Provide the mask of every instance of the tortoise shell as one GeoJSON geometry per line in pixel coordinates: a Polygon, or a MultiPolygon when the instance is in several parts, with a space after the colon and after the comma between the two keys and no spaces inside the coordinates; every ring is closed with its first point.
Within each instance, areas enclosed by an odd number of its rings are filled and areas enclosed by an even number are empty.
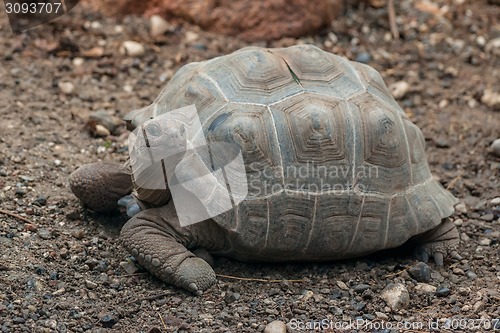
{"type": "MultiPolygon", "coordinates": [[[[290,258],[290,252],[295,260],[328,259],[354,257],[386,248],[399,246],[413,236],[434,228],[453,212],[456,199],[432,177],[425,157],[423,134],[398,105],[377,71],[366,65],[350,61],[310,45],[300,45],[287,48],[270,49],[250,47],[210,60],[186,65],[177,72],[151,106],[130,113],[126,118],[135,127],[152,118],[191,104],[196,106],[206,142],[232,142],[240,147],[247,172],[248,197],[231,210],[212,219],[230,233],[233,251],[240,253],[235,257],[259,259],[259,253],[267,260],[290,258]]],[[[148,191],[137,188],[139,199],[162,205],[168,196],[168,191],[148,191]]]]}

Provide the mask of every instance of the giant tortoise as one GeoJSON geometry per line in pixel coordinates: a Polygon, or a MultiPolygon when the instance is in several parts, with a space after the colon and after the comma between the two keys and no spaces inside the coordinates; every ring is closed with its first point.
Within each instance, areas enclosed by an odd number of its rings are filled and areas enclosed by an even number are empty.
{"type": "Polygon", "coordinates": [[[416,252],[423,261],[432,256],[439,266],[445,256],[457,257],[458,233],[450,219],[457,199],[432,176],[425,155],[423,134],[398,105],[377,71],[367,65],[353,62],[310,45],[299,45],[286,48],[244,48],[228,55],[186,65],[176,73],[151,106],[130,113],[126,118],[130,125],[151,138],[168,132],[165,146],[183,148],[170,167],[185,174],[199,174],[199,165],[213,171],[214,165],[195,149],[188,149],[186,132],[174,124],[165,123],[159,128],[154,120],[175,110],[191,105],[195,105],[203,139],[207,144],[226,143],[238,148],[244,163],[247,188],[246,196],[227,210],[200,222],[184,225],[180,223],[167,179],[154,189],[140,184],[137,177],[148,177],[147,171],[133,177],[134,160],[122,166],[99,162],[80,167],[70,177],[71,189],[82,202],[94,211],[110,211],[123,204],[131,218],[122,229],[121,238],[125,246],[141,265],[163,281],[199,294],[216,282],[216,275],[207,261],[194,254],[201,249],[213,254],[245,261],[324,261],[362,256],[379,250],[397,247],[411,239],[416,242],[416,252]]]}

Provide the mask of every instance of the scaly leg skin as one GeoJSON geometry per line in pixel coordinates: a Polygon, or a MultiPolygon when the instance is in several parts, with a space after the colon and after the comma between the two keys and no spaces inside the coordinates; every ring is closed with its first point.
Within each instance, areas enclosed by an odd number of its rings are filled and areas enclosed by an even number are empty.
{"type": "Polygon", "coordinates": [[[442,223],[435,228],[415,237],[413,241],[420,243],[415,249],[415,254],[418,259],[425,262],[429,261],[429,257],[433,257],[435,262],[439,266],[443,266],[445,257],[449,256],[460,261],[463,258],[457,253],[457,248],[459,244],[459,234],[453,222],[449,218],[445,218],[442,223]]]}
{"type": "Polygon", "coordinates": [[[206,221],[185,227],[181,227],[178,220],[172,200],[165,207],[147,209],[133,217],[123,226],[120,237],[125,247],[137,260],[146,269],[164,282],[180,287],[199,295],[215,283],[216,279],[215,273],[210,265],[204,260],[198,257],[186,248],[202,247],[202,238],[207,235],[210,242],[205,245],[216,245],[220,239],[216,225],[211,221],[206,221]],[[210,239],[212,232],[216,239],[210,239]]]}
{"type": "Polygon", "coordinates": [[[132,187],[132,178],[129,170],[123,166],[113,164],[106,162],[97,162],[84,165],[79,168],[70,175],[69,181],[72,192],[90,209],[97,212],[110,212],[118,209],[118,200],[124,196],[131,193],[132,187]]]}

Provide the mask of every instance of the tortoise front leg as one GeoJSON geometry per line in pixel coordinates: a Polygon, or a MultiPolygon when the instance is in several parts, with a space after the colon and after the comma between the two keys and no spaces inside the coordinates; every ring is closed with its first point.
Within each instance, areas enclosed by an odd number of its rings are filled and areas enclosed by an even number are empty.
{"type": "Polygon", "coordinates": [[[457,249],[459,242],[459,234],[453,222],[448,218],[443,219],[442,223],[435,228],[413,238],[412,241],[419,243],[415,250],[415,254],[419,260],[428,261],[429,257],[433,257],[435,262],[439,266],[443,266],[444,261],[444,257],[449,256],[458,260],[463,258],[458,254],[457,249]]]}
{"type": "MultiPolygon", "coordinates": [[[[200,226],[196,225],[181,228],[176,214],[174,204],[171,202],[164,207],[148,209],[132,217],[123,227],[120,236],[125,247],[138,261],[144,267],[154,275],[165,282],[183,288],[196,294],[200,294],[216,282],[215,272],[208,263],[191,252],[186,248],[195,248],[201,245],[199,241],[202,236],[197,232],[200,226]]],[[[212,225],[210,220],[198,224],[211,224],[202,226],[209,229],[212,225]]]]}

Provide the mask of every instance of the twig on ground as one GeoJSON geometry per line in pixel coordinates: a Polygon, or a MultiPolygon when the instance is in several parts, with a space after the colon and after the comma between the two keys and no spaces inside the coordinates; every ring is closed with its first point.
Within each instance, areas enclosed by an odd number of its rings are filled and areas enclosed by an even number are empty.
{"type": "Polygon", "coordinates": [[[232,276],[228,275],[216,274],[217,277],[219,277],[231,279],[246,281],[266,282],[271,283],[277,283],[285,281],[288,282],[304,282],[304,280],[302,279],[289,280],[285,279],[279,279],[281,280],[274,279],[276,280],[271,279],[267,280],[268,279],[251,278],[247,278],[232,276]]]}
{"type": "Polygon", "coordinates": [[[396,276],[401,274],[406,271],[408,270],[406,268],[397,272],[385,275],[384,278],[386,278],[396,276]]]}
{"type": "Polygon", "coordinates": [[[461,171],[448,185],[446,188],[446,190],[448,190],[452,189],[456,182],[462,177],[463,173],[463,171],[461,171]]]}
{"type": "Polygon", "coordinates": [[[395,39],[399,39],[400,36],[396,21],[395,9],[394,4],[394,0],[389,0],[388,3],[388,10],[390,29],[392,34],[394,38],[395,39]]]}
{"type": "Polygon", "coordinates": [[[126,305],[131,305],[129,304],[145,301],[149,301],[157,299],[163,297],[167,296],[172,295],[172,292],[170,291],[168,292],[166,292],[149,296],[144,297],[133,300],[126,303],[126,305]]]}
{"type": "Polygon", "coordinates": [[[14,218],[18,219],[22,221],[30,224],[34,224],[33,222],[26,218],[22,216],[12,212],[7,211],[0,209],[0,213],[14,218]]]}
{"type": "Polygon", "coordinates": [[[168,331],[167,327],[160,313],[158,311],[158,315],[160,319],[165,330],[168,331]]]}

